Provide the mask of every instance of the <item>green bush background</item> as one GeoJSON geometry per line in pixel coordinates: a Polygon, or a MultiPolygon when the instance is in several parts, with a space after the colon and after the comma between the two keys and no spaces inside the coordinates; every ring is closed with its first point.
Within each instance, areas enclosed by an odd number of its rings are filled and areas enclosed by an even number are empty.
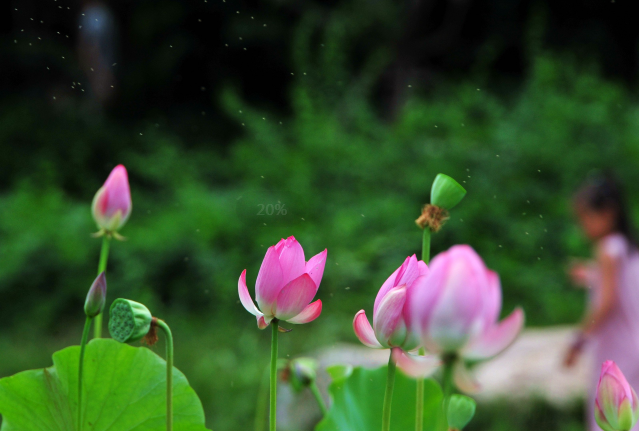
{"type": "MultiPolygon", "coordinates": [[[[383,51],[370,57],[355,75],[346,63],[350,43],[342,25],[349,15],[336,15],[320,36],[326,48],[320,54],[309,48],[315,35],[300,24],[291,49],[295,73],[287,95],[292,111],[285,114],[248,101],[231,85],[214,99],[238,133],[231,137],[201,134],[189,141],[178,127],[152,117],[128,122],[92,115],[75,102],[52,110],[51,103],[15,96],[0,101],[0,175],[5,185],[0,196],[0,376],[50,364],[50,353],[79,340],[83,321],[82,303],[96,270],[100,241],[89,237],[96,229],[90,215],[90,201],[114,165],[122,162],[129,169],[134,211],[122,233],[128,240],[113,243],[108,272],[109,298],[127,297],[147,304],[154,314],[170,322],[176,339],[176,365],[186,374],[203,401],[209,426],[216,430],[252,429],[256,386],[268,361],[269,333],[257,330],[255,319],[242,308],[237,297],[237,279],[244,268],[251,291],[266,248],[292,234],[302,243],[308,257],[328,248],[328,262],[318,295],[325,305],[320,319],[281,337],[282,356],[307,354],[342,341],[357,342],[351,328],[352,317],[362,307],[370,313],[379,286],[407,255],[420,252],[420,232],[414,224],[436,174],[443,172],[462,182],[469,192],[443,231],[433,238],[433,254],[457,243],[470,243],[502,278],[505,314],[521,304],[531,326],[566,324],[579,320],[586,299],[568,286],[564,271],[569,256],[587,256],[590,249],[571,218],[570,195],[591,169],[612,169],[625,183],[635,216],[639,207],[639,101],[621,84],[602,78],[596,64],[541,50],[531,38],[528,73],[520,84],[493,90],[484,87],[481,68],[461,79],[442,80],[433,91],[412,93],[394,121],[385,121],[371,102],[373,84],[388,61],[383,51]],[[259,204],[285,206],[287,214],[258,216],[259,204]]],[[[581,411],[552,412],[531,406],[532,416],[565,417],[562,430],[577,429],[581,411]]],[[[500,419],[507,424],[480,429],[540,429],[535,421],[500,419]]]]}

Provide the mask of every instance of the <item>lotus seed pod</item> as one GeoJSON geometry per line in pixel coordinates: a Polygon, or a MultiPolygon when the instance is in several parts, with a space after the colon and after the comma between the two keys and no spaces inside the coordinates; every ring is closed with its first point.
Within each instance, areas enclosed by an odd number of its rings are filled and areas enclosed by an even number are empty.
{"type": "Polygon", "coordinates": [[[466,194],[466,190],[456,181],[452,178],[444,174],[439,173],[436,177],[431,188],[431,204],[448,210],[452,209],[455,206],[463,199],[466,194]]]}
{"type": "Polygon", "coordinates": [[[447,414],[449,428],[453,430],[462,430],[470,421],[474,416],[476,408],[476,404],[474,400],[467,396],[455,394],[450,397],[447,414]]]}
{"type": "Polygon", "coordinates": [[[85,314],[91,319],[101,313],[105,304],[107,288],[105,274],[103,271],[94,281],[87,295],[84,307],[85,314]]]}
{"type": "Polygon", "coordinates": [[[113,303],[110,308],[109,331],[112,338],[119,342],[125,343],[138,341],[147,335],[151,328],[151,323],[153,318],[149,310],[143,304],[122,298],[118,298],[113,303]]]}

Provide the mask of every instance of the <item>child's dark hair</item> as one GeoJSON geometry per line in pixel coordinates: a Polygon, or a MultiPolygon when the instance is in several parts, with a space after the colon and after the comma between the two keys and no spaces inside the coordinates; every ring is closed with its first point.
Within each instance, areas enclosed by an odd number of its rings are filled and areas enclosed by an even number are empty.
{"type": "Polygon", "coordinates": [[[634,247],[638,247],[633,224],[628,212],[622,188],[619,182],[611,174],[597,174],[590,176],[578,190],[575,196],[575,202],[582,204],[595,211],[602,210],[612,209],[616,211],[615,230],[624,235],[627,239],[634,247]]]}

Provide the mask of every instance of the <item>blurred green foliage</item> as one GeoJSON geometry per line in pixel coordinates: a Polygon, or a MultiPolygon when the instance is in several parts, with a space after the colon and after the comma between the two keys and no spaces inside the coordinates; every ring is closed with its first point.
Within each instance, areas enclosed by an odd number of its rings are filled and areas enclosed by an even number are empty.
{"type": "MultiPolygon", "coordinates": [[[[407,255],[420,252],[421,232],[414,224],[437,173],[444,172],[459,181],[469,192],[441,233],[433,237],[433,255],[455,243],[470,243],[502,278],[505,314],[522,304],[530,326],[576,322],[583,308],[583,294],[568,287],[564,271],[568,256],[588,256],[588,248],[571,218],[570,194],[591,169],[611,168],[625,181],[635,215],[639,207],[639,104],[621,86],[602,79],[597,69],[552,54],[535,53],[527,81],[504,98],[471,80],[442,82],[427,96],[414,92],[393,123],[382,120],[370,102],[373,84],[390,59],[384,49],[363,60],[355,72],[346,60],[349,53],[347,15],[339,15],[320,32],[310,16],[308,25],[299,25],[294,42],[294,80],[288,96],[293,110],[285,115],[247,103],[240,93],[229,87],[216,99],[240,134],[228,144],[211,135],[187,143],[168,120],[151,118],[126,125],[95,114],[78,101],[52,104],[25,99],[5,98],[0,104],[0,185],[0,323],[0,351],[13,352],[0,358],[0,376],[48,364],[51,352],[79,341],[83,319],[82,303],[96,271],[100,242],[90,237],[95,228],[90,216],[90,201],[114,165],[124,163],[130,172],[134,212],[122,232],[128,240],[113,244],[108,271],[109,301],[121,296],[145,303],[154,314],[170,322],[176,338],[176,364],[187,376],[204,403],[208,426],[216,430],[250,429],[259,380],[268,361],[269,337],[238,302],[236,282],[245,267],[249,286],[253,286],[265,249],[290,234],[300,241],[309,257],[328,247],[327,266],[318,296],[325,302],[322,317],[281,337],[282,356],[307,353],[339,341],[357,341],[351,329],[352,316],[363,307],[370,313],[378,288],[407,255]],[[318,37],[324,46],[311,49],[318,37]]],[[[473,424],[482,421],[481,407],[473,424]]]]}

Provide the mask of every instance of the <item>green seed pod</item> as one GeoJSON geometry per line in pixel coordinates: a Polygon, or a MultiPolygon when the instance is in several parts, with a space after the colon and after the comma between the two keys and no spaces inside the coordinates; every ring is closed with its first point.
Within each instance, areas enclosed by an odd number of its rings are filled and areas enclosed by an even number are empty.
{"type": "Polygon", "coordinates": [[[450,397],[448,407],[447,416],[449,428],[455,430],[461,430],[471,421],[475,414],[476,404],[472,398],[463,395],[455,394],[450,397]]]}
{"type": "Polygon", "coordinates": [[[112,304],[110,308],[109,331],[112,338],[119,342],[125,343],[138,341],[147,335],[151,328],[151,323],[153,318],[149,310],[143,304],[122,298],[118,298],[112,304]]]}
{"type": "Polygon", "coordinates": [[[439,173],[436,177],[432,185],[431,192],[431,204],[445,209],[450,210],[460,202],[466,194],[466,190],[456,181],[452,178],[444,174],[439,173]]]}

